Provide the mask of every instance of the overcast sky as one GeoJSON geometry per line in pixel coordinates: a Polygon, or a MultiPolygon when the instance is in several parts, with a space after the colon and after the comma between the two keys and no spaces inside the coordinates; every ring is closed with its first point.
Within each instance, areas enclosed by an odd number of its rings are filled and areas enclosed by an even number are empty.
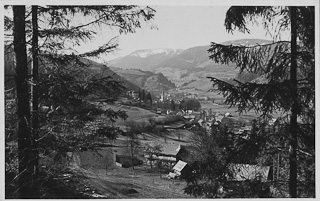
{"type": "MultiPolygon", "coordinates": [[[[136,33],[119,36],[119,49],[115,53],[103,58],[105,60],[113,59],[120,56],[124,56],[129,54],[136,50],[143,49],[165,48],[184,49],[196,46],[209,45],[211,41],[220,43],[230,40],[253,38],[258,39],[273,39],[268,35],[267,35],[261,24],[254,24],[250,26],[251,34],[244,34],[236,30],[233,34],[227,32],[224,26],[224,19],[229,6],[149,6],[156,10],[154,20],[150,23],[143,23],[141,29],[138,29],[136,33]],[[151,29],[152,25],[156,25],[158,29],[151,29]]],[[[98,39],[91,44],[92,49],[102,41],[107,41],[111,38],[118,35],[116,31],[107,29],[102,31],[102,35],[99,36],[98,39]]],[[[87,50],[88,46],[85,46],[87,50]]]]}
{"type": "MultiPolygon", "coordinates": [[[[252,39],[272,39],[272,37],[266,33],[261,24],[261,22],[257,24],[252,24],[249,27],[251,34],[245,34],[238,31],[234,31],[233,34],[227,32],[224,26],[225,15],[230,6],[225,6],[227,3],[221,4],[222,1],[213,1],[216,2],[220,2],[220,4],[214,6],[209,4],[205,5],[187,5],[189,4],[178,5],[173,3],[169,4],[167,0],[166,2],[159,5],[150,5],[150,7],[156,10],[154,19],[146,23],[142,23],[142,27],[134,33],[119,36],[118,30],[114,28],[113,29],[105,28],[101,29],[96,39],[92,41],[87,42],[77,49],[81,53],[96,49],[107,42],[114,37],[118,36],[119,43],[118,50],[106,56],[102,55],[98,61],[103,62],[119,57],[127,55],[136,50],[145,49],[163,48],[184,49],[196,46],[210,45],[210,42],[215,42],[220,43],[231,40],[254,38],[252,39]],[[156,26],[158,29],[151,29],[152,26],[156,26]]],[[[186,2],[196,2],[190,0],[186,2]]],[[[146,6],[141,6],[142,8],[146,6]]]]}

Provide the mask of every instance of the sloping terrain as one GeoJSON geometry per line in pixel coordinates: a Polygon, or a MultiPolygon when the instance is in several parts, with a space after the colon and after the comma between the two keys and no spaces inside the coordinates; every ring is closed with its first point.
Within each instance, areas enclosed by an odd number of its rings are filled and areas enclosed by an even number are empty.
{"type": "MultiPolygon", "coordinates": [[[[111,76],[113,79],[122,82],[125,87],[129,90],[134,90],[138,91],[139,90],[139,86],[133,83],[132,83],[125,78],[116,73],[110,69],[110,68],[103,64],[98,63],[88,59],[82,59],[82,62],[86,63],[88,66],[87,68],[82,70],[82,74],[76,76],[82,77],[86,77],[88,75],[97,73],[98,74],[103,77],[111,76]]],[[[4,63],[5,61],[4,69],[5,67],[5,87],[8,88],[12,88],[14,85],[14,79],[13,79],[15,74],[14,67],[14,53],[12,48],[5,46],[4,63]]],[[[40,70],[41,68],[42,70],[41,65],[45,65],[40,62],[40,70]]]]}
{"type": "MultiPolygon", "coordinates": [[[[109,62],[111,66],[113,66],[125,69],[135,69],[148,70],[157,73],[161,73],[171,81],[178,87],[195,80],[204,80],[208,75],[220,79],[227,79],[236,77],[239,71],[235,68],[235,64],[226,65],[222,65],[210,60],[208,50],[211,46],[207,46],[199,46],[177,51],[168,49],[163,49],[162,52],[158,50],[138,50],[127,56],[116,59],[109,62]],[[156,54],[157,51],[162,53],[156,54]]],[[[244,40],[227,41],[221,44],[228,45],[232,44],[235,45],[253,45],[269,43],[272,41],[256,39],[242,39],[244,40]]]]}
{"type": "Polygon", "coordinates": [[[149,71],[145,71],[137,69],[124,69],[112,67],[110,69],[122,77],[141,88],[143,88],[149,91],[159,91],[163,90],[166,91],[176,87],[173,83],[166,78],[162,73],[154,73],[149,71]]]}

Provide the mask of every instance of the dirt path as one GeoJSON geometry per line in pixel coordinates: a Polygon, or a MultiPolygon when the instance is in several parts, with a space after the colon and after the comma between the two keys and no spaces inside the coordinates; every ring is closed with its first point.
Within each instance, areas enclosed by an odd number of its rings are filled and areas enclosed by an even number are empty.
{"type": "Polygon", "coordinates": [[[108,198],[116,199],[120,199],[122,198],[126,199],[135,198],[162,198],[166,199],[173,198],[193,198],[189,196],[182,193],[180,189],[175,188],[171,185],[167,185],[170,181],[164,184],[156,181],[150,182],[150,178],[143,175],[122,175],[122,177],[118,175],[103,175],[106,174],[101,171],[92,171],[81,168],[77,170],[80,170],[87,178],[84,182],[93,189],[95,189],[97,193],[104,196],[108,198]]]}

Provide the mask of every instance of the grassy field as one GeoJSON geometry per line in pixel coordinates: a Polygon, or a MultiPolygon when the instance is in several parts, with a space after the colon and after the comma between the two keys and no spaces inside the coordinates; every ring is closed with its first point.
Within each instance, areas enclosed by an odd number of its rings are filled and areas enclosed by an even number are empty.
{"type": "MultiPolygon", "coordinates": [[[[107,197],[116,199],[121,198],[161,198],[165,199],[172,198],[179,198],[184,199],[193,197],[183,194],[183,189],[186,185],[185,181],[181,180],[170,180],[164,177],[169,171],[160,173],[157,169],[151,169],[144,159],[144,146],[148,143],[157,143],[163,145],[163,149],[170,150],[176,150],[179,145],[186,145],[189,143],[193,133],[187,130],[169,129],[165,132],[161,133],[143,133],[137,136],[140,142],[138,151],[135,155],[144,162],[142,165],[136,166],[134,170],[131,168],[124,168],[116,166],[114,161],[116,155],[129,155],[129,150],[126,146],[129,139],[125,136],[120,136],[115,140],[111,142],[112,146],[100,149],[101,158],[89,154],[85,157],[86,162],[83,166],[76,165],[78,170],[87,176],[86,182],[91,188],[96,189],[98,193],[107,197]],[[105,166],[107,165],[107,175],[105,166]]],[[[115,125],[121,127],[125,127],[127,121],[146,122],[151,118],[160,120],[166,117],[144,109],[133,106],[127,106],[119,104],[112,104],[110,105],[104,104],[105,109],[109,108],[116,111],[121,110],[125,111],[129,117],[126,121],[120,120],[115,121],[115,125]]],[[[218,112],[224,114],[228,112],[233,115],[232,119],[248,121],[260,116],[254,112],[249,112],[246,114],[240,115],[236,112],[236,108],[231,108],[227,105],[212,103],[212,101],[201,101],[202,109],[212,109],[213,112],[218,112]]]]}
{"type": "Polygon", "coordinates": [[[99,194],[109,198],[117,199],[122,198],[161,198],[165,199],[180,198],[180,199],[191,198],[190,196],[183,194],[183,189],[186,185],[185,181],[177,179],[173,180],[170,180],[165,177],[169,171],[161,172],[156,168],[151,169],[144,159],[143,155],[144,145],[148,143],[158,143],[162,145],[164,149],[169,149],[176,150],[179,145],[187,145],[190,140],[188,139],[194,134],[187,130],[175,130],[173,129],[168,132],[162,134],[144,133],[138,136],[140,143],[140,147],[135,155],[144,162],[142,165],[136,166],[133,168],[124,168],[114,165],[115,155],[128,155],[130,150],[126,147],[127,137],[123,136],[119,136],[116,140],[112,142],[113,147],[104,147],[98,152],[102,155],[100,157],[89,151],[82,153],[82,160],[87,160],[81,164],[75,160],[74,167],[75,170],[80,171],[88,178],[84,181],[86,185],[95,190],[99,194]],[[107,175],[106,172],[106,164],[108,164],[107,175]]]}
{"type": "Polygon", "coordinates": [[[115,199],[125,199],[142,198],[146,199],[148,198],[155,199],[159,198],[166,199],[181,198],[179,199],[193,198],[189,196],[182,193],[185,186],[185,181],[181,180],[168,180],[164,174],[159,174],[156,169],[152,173],[149,167],[145,165],[141,165],[143,166],[136,167],[134,172],[131,168],[122,168],[118,167],[112,170],[108,171],[107,176],[104,169],[86,169],[80,168],[79,170],[88,178],[83,181],[88,186],[94,188],[97,194],[102,195],[108,198],[115,199]]]}

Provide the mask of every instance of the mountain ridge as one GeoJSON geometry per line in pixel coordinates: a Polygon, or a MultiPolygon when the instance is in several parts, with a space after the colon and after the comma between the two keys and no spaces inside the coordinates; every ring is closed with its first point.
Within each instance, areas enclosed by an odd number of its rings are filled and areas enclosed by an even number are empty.
{"type": "MultiPolygon", "coordinates": [[[[216,77],[220,79],[226,79],[233,78],[237,75],[238,71],[235,64],[226,65],[222,65],[209,59],[210,53],[207,52],[211,45],[206,45],[202,46],[197,46],[177,51],[173,54],[166,54],[163,52],[174,52],[174,49],[162,48],[164,50],[160,53],[156,53],[156,49],[151,49],[137,50],[130,54],[125,56],[108,62],[111,66],[124,69],[138,69],[155,73],[161,73],[171,81],[178,87],[193,80],[197,80],[205,78],[208,76],[216,77]],[[144,52],[144,57],[138,57],[133,55],[140,52],[144,52]],[[149,54],[146,52],[154,52],[149,54]]],[[[234,40],[226,41],[220,44],[227,45],[241,45],[250,46],[260,44],[270,43],[273,41],[261,39],[242,39],[240,40],[234,40]]]]}

